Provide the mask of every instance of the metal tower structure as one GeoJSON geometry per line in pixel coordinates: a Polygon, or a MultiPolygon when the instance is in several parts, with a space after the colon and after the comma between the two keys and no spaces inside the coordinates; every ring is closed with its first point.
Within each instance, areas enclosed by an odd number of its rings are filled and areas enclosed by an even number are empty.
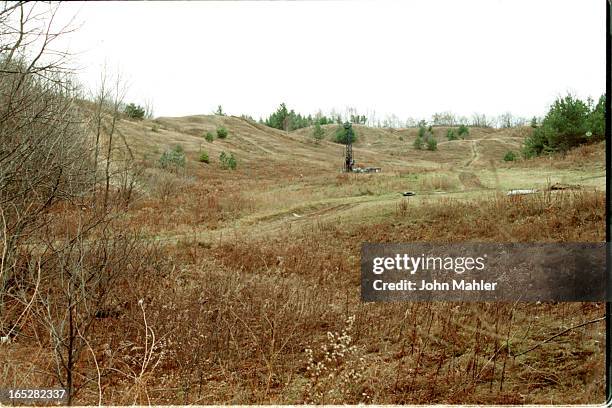
{"type": "Polygon", "coordinates": [[[346,142],[344,169],[345,172],[352,172],[354,163],[352,148],[353,132],[351,123],[347,121],[344,123],[346,142]]]}

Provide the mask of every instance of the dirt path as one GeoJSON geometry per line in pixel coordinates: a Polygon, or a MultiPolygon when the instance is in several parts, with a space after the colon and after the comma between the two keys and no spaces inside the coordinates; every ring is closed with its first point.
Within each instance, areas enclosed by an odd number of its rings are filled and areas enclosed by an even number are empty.
{"type": "Polygon", "coordinates": [[[470,159],[466,162],[465,167],[469,167],[480,157],[476,148],[476,144],[477,140],[473,140],[471,144],[471,149],[472,155],[470,159]]]}
{"type": "Polygon", "coordinates": [[[388,201],[390,198],[370,197],[349,197],[331,200],[315,205],[315,203],[304,203],[304,206],[285,210],[271,214],[256,213],[242,218],[236,219],[234,223],[215,230],[201,230],[194,233],[190,232],[157,236],[152,240],[171,243],[187,238],[191,238],[203,241],[221,241],[226,237],[242,236],[259,237],[275,233],[288,227],[305,225],[317,221],[322,221],[341,216],[361,206],[388,201]]]}
{"type": "MultiPolygon", "coordinates": [[[[262,238],[275,235],[284,230],[293,229],[308,228],[317,222],[345,222],[354,218],[359,220],[364,216],[375,216],[381,209],[394,207],[402,198],[399,193],[374,196],[346,197],[315,203],[307,202],[302,206],[284,210],[270,214],[255,213],[242,218],[237,219],[231,224],[226,225],[218,229],[210,230],[205,229],[194,232],[188,232],[157,236],[152,240],[168,243],[176,243],[183,239],[194,239],[201,242],[219,242],[237,239],[237,237],[262,238]]],[[[477,183],[468,183],[461,191],[440,191],[420,193],[409,199],[418,201],[443,196],[461,196],[490,190],[477,183]]]]}

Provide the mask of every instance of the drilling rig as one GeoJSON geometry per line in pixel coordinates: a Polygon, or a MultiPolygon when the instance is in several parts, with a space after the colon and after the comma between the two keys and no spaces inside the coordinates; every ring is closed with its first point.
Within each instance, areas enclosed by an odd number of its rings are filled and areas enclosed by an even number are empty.
{"type": "Polygon", "coordinates": [[[346,143],[345,157],[344,170],[346,172],[352,172],[354,163],[353,155],[352,151],[353,131],[351,123],[347,121],[344,124],[346,143]]]}

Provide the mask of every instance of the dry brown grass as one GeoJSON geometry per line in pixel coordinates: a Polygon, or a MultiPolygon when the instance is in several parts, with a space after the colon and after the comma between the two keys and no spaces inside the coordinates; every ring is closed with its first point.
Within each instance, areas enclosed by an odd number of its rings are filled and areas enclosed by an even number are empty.
{"type": "MultiPolygon", "coordinates": [[[[315,318],[294,316],[303,338],[320,338],[323,343],[325,331],[309,325],[309,319],[337,330],[343,328],[337,323],[353,313],[357,316],[357,344],[365,359],[366,375],[345,401],[359,402],[363,392],[376,403],[530,403],[545,402],[552,398],[581,403],[600,401],[603,397],[603,344],[602,323],[568,335],[562,346],[552,344],[520,357],[511,357],[564,326],[603,315],[603,304],[536,305],[532,304],[412,304],[406,305],[358,304],[358,255],[361,242],[451,241],[464,240],[493,241],[595,241],[603,239],[604,195],[596,192],[568,192],[514,199],[503,196],[465,202],[450,200],[415,206],[385,223],[348,229],[330,226],[273,240],[254,241],[241,239],[216,246],[212,254],[226,267],[258,280],[290,281],[302,287],[316,288],[328,310],[315,318]],[[562,393],[567,386],[573,390],[571,396],[562,393]],[[559,366],[572,376],[559,375],[559,366]]],[[[294,391],[289,383],[271,402],[286,403],[301,401],[287,397],[294,391]]],[[[285,361],[297,369],[301,365],[300,355],[285,355],[285,361]]],[[[311,301],[318,302],[315,294],[311,301]]]]}
{"type": "Polygon", "coordinates": [[[482,183],[478,176],[475,173],[467,171],[463,171],[459,173],[459,179],[465,188],[486,188],[482,183]]]}
{"type": "Polygon", "coordinates": [[[605,167],[605,142],[598,142],[577,147],[565,153],[557,153],[547,156],[542,156],[527,160],[520,160],[515,163],[516,166],[531,168],[538,167],[549,167],[559,169],[570,169],[601,168],[605,167]]]}
{"type": "Polygon", "coordinates": [[[431,174],[426,176],[420,180],[420,186],[419,186],[421,190],[429,191],[434,190],[449,191],[457,189],[458,185],[457,180],[454,175],[447,175],[431,174]]]}
{"type": "Polygon", "coordinates": [[[463,200],[444,198],[434,201],[427,201],[421,205],[412,205],[402,211],[405,215],[401,221],[394,221],[362,227],[375,238],[384,242],[409,242],[420,241],[459,242],[465,240],[496,241],[501,242],[578,242],[602,242],[605,236],[605,194],[597,191],[576,191],[554,192],[549,191],[533,195],[509,197],[505,195],[492,193],[488,199],[463,200]],[[419,228],[410,228],[416,224],[419,228]]]}
{"type": "MultiPolygon", "coordinates": [[[[352,339],[361,373],[347,388],[337,383],[326,383],[325,388],[343,402],[402,403],[539,403],[555,400],[570,403],[600,402],[603,397],[603,325],[590,325],[523,356],[511,357],[565,327],[603,314],[603,305],[597,304],[409,304],[363,304],[359,302],[359,251],[361,242],[489,240],[493,241],[566,240],[586,241],[603,239],[604,194],[580,191],[526,197],[516,200],[498,196],[473,201],[443,200],[419,206],[407,204],[407,208],[383,223],[346,228],[333,224],[315,225],[307,232],[286,231],[264,240],[237,235],[215,244],[187,238],[176,245],[138,256],[146,267],[126,281],[120,296],[129,301],[121,316],[99,321],[96,354],[99,366],[107,369],[115,358],[123,358],[122,372],[136,371],[143,361],[143,349],[146,337],[137,299],[144,299],[149,324],[162,341],[153,352],[153,363],[142,379],[103,369],[103,401],[109,404],[144,403],[299,403],[316,397],[309,393],[307,347],[316,349],[327,342],[327,331],[342,331],[346,318],[356,315],[352,339]]],[[[15,371],[5,372],[5,380],[17,381],[15,364],[37,344],[23,340],[2,357],[15,371]]],[[[95,403],[98,396],[95,384],[89,385],[78,396],[79,403],[95,403]]],[[[93,359],[84,359],[79,370],[93,374],[93,359]]],[[[37,367],[51,364],[50,358],[40,349],[37,367]]]]}
{"type": "MultiPolygon", "coordinates": [[[[468,157],[451,151],[438,162],[386,154],[382,144],[387,136],[398,143],[398,133],[373,132],[362,140],[366,159],[382,162],[386,172],[380,175],[334,175],[332,162],[338,149],[313,158],[313,149],[326,150],[304,142],[300,133],[287,135],[241,122],[225,141],[214,141],[212,149],[236,149],[252,155],[233,172],[190,162],[184,175],[145,178],[143,191],[119,223],[122,227],[142,231],[143,244],[130,260],[129,273],[119,284],[113,302],[120,308],[118,314],[96,320],[95,338],[78,365],[79,404],[97,404],[99,396],[96,362],[102,374],[99,379],[103,404],[295,404],[310,401],[389,404],[410,403],[598,403],[604,401],[604,338],[603,322],[576,329],[522,356],[515,356],[567,327],[604,315],[602,303],[542,304],[510,303],[361,303],[359,260],[361,242],[458,242],[603,241],[605,232],[605,194],[591,190],[551,192],[514,198],[484,190],[462,199],[443,196],[400,198],[399,192],[407,190],[482,190],[477,168],[431,172],[446,161],[462,167],[468,157]],[[340,343],[352,348],[345,357],[328,364],[325,369],[338,373],[338,380],[312,379],[309,349],[327,351],[312,354],[315,363],[340,343]],[[341,211],[361,203],[378,203],[389,210],[377,218],[364,212],[346,213],[341,211]],[[274,152],[271,162],[264,162],[261,148],[274,152]],[[240,131],[244,146],[232,139],[232,133],[240,131]],[[302,220],[299,229],[286,220],[302,220]],[[351,339],[338,340],[344,329],[351,339]],[[355,316],[349,328],[345,322],[355,316]],[[339,380],[349,376],[349,384],[339,380]]],[[[54,364],[43,334],[32,320],[25,334],[0,353],[1,383],[20,385],[53,385],[49,372],[54,364]]],[[[171,137],[184,141],[188,156],[197,150],[196,135],[218,123],[199,117],[181,121],[161,120],[162,129],[153,138],[171,137]]],[[[54,212],[63,216],[65,230],[71,230],[71,209],[66,205],[54,212]]],[[[496,132],[474,130],[471,138],[496,137],[496,132]]],[[[214,118],[221,123],[232,125],[236,118],[214,118]]],[[[414,130],[400,130],[408,139],[414,130]]]]}

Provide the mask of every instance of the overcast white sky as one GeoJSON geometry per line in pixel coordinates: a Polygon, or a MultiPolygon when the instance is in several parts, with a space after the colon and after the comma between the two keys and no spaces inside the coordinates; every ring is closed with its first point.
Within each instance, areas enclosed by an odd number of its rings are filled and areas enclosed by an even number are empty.
{"type": "Polygon", "coordinates": [[[343,111],[349,105],[363,111],[375,110],[379,118],[392,113],[401,118],[428,118],[435,112],[450,110],[459,115],[469,116],[475,112],[495,115],[508,111],[520,116],[543,115],[556,96],[570,91],[581,97],[596,97],[605,92],[605,3],[599,0],[436,0],[376,1],[131,2],[70,3],[62,5],[62,19],[75,14],[82,27],[70,37],[70,50],[78,53],[81,81],[93,87],[105,62],[111,71],[120,70],[130,83],[127,100],[142,104],[147,99],[153,101],[156,116],[178,116],[210,113],[220,103],[228,114],[249,114],[257,118],[268,115],[283,101],[298,112],[315,113],[318,109],[343,111]]]}

